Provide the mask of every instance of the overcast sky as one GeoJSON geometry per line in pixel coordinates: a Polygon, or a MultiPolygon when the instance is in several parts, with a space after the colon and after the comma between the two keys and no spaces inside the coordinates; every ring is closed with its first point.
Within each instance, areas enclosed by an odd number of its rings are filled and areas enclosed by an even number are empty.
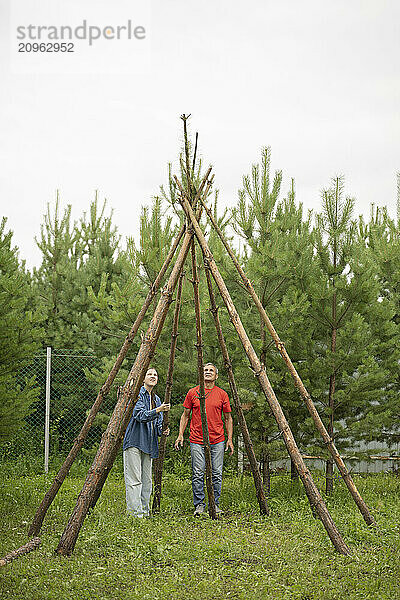
{"type": "Polygon", "coordinates": [[[53,202],[58,188],[64,204],[71,203],[75,219],[88,207],[96,188],[114,211],[114,221],[123,236],[137,234],[140,206],[149,203],[167,177],[167,163],[176,158],[182,139],[180,113],[191,113],[191,129],[199,132],[200,150],[205,162],[213,164],[222,206],[235,204],[242,177],[259,158],[262,145],[272,147],[272,169],[283,170],[283,196],[294,176],[298,200],[307,208],[320,208],[320,192],[337,173],[346,176],[346,192],[356,198],[356,211],[368,216],[370,204],[387,205],[393,217],[396,211],[396,172],[400,170],[400,0],[253,0],[245,3],[232,0],[198,0],[108,1],[12,0],[1,0],[0,175],[0,208],[14,234],[14,241],[29,266],[38,265],[40,257],[34,243],[48,202],[53,202]],[[74,55],[17,53],[16,26],[32,24],[79,26],[82,22],[102,26],[124,25],[129,20],[146,28],[145,40],[99,40],[91,44],[77,39],[74,55]]]}

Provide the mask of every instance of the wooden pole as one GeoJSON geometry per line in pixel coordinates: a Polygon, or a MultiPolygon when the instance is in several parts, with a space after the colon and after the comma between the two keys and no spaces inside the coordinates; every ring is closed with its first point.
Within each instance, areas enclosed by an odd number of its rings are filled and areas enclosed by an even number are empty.
{"type": "MultiPolygon", "coordinates": [[[[134,404],[136,400],[146,371],[160,335],[176,284],[190,248],[193,232],[190,227],[186,232],[182,245],[166,286],[161,290],[161,296],[132,368],[129,374],[121,395],[115,407],[106,430],[103,434],[98,451],[76,503],[75,507],[62,535],[56,552],[63,555],[70,555],[73,551],[78,535],[88,511],[92,505],[94,497],[99,494],[111,468],[126,429],[132,414],[134,404]]],[[[193,204],[199,199],[203,188],[211,171],[211,167],[204,177],[193,204]]],[[[210,185],[210,181],[205,189],[207,195],[210,185]]]]}
{"type": "Polygon", "coordinates": [[[39,537],[35,537],[27,543],[16,550],[12,551],[2,558],[0,560],[0,568],[10,563],[14,560],[38,548],[41,544],[41,540],[39,537]]]}
{"type": "MultiPolygon", "coordinates": [[[[171,404],[174,366],[178,333],[179,316],[180,312],[184,272],[182,271],[179,279],[177,291],[175,308],[171,338],[171,344],[167,377],[166,382],[164,398],[164,403],[171,404]]],[[[163,413],[163,432],[160,439],[159,448],[159,456],[154,462],[154,494],[152,506],[152,513],[159,512],[162,492],[162,477],[167,437],[164,432],[169,425],[169,410],[163,413]]]]}
{"type": "Polygon", "coordinates": [[[208,264],[205,264],[205,270],[210,300],[211,309],[210,310],[213,316],[219,342],[231,390],[233,403],[236,412],[246,451],[249,461],[255,485],[257,499],[259,504],[261,514],[268,514],[267,500],[264,492],[263,483],[245,418],[238,393],[231,363],[227,347],[223,333],[213,290],[210,270],[208,264]]]}
{"type": "Polygon", "coordinates": [[[190,150],[188,137],[187,130],[187,121],[191,115],[181,114],[181,118],[183,122],[184,138],[185,160],[185,167],[187,183],[187,188],[188,198],[191,199],[192,197],[192,180],[190,168],[190,150]]]}
{"type": "Polygon", "coordinates": [[[311,504],[315,509],[325,528],[336,550],[343,555],[350,555],[350,549],[345,543],[332,518],[310,473],[303,460],[285,416],[273,390],[265,371],[258,358],[243,326],[224,281],[220,274],[216,263],[189,203],[183,194],[181,200],[183,207],[193,226],[195,233],[203,252],[204,259],[208,264],[226,306],[232,322],[242,343],[247,356],[275,418],[290,456],[295,464],[311,504]]]}
{"type": "Polygon", "coordinates": [[[222,231],[214,218],[212,213],[204,202],[203,206],[212,224],[234,264],[246,288],[254,302],[259,312],[262,319],[266,326],[294,381],[295,385],[299,390],[301,396],[304,401],[317,429],[321,435],[324,442],[335,462],[348,489],[365,521],[368,525],[377,526],[373,518],[367,505],[361,496],[351,476],[332,439],[324,425],[309,393],[303,383],[289,356],[284,344],[280,339],[261,302],[256,293],[252,284],[246,275],[244,271],[229,245],[222,231]]]}
{"type": "Polygon", "coordinates": [[[185,230],[185,226],[182,226],[169,252],[163,265],[152,286],[138,315],[121,348],[117,358],[90,411],[89,412],[80,432],[74,441],[70,451],[38,508],[28,532],[30,536],[38,534],[40,530],[47,511],[54,499],[63,483],[91,428],[95,418],[114,381],[138,331],[149,307],[158,290],[162,280],[169,266],[185,230]]]}
{"type": "Polygon", "coordinates": [[[98,497],[105,482],[122,440],[121,430],[128,425],[144,376],[149,364],[170,303],[174,287],[173,283],[164,289],[149,327],[140,348],[134,364],[115,407],[106,430],[103,434],[97,454],[89,471],[82,489],[77,499],[76,505],[60,539],[57,549],[57,553],[68,556],[72,553],[81,527],[89,509],[93,504],[93,500],[96,493],[98,497]]]}
{"type": "MultiPolygon", "coordinates": [[[[102,488],[106,479],[108,475],[109,470],[111,469],[117,455],[119,446],[117,446],[113,451],[109,458],[109,463],[107,467],[103,472],[102,477],[93,495],[90,505],[90,509],[94,508],[101,493],[102,488]]],[[[207,172],[207,173],[200,186],[196,194],[193,204],[194,208],[196,206],[203,192],[205,180],[210,175],[211,167],[207,172]]],[[[207,198],[213,182],[214,176],[213,174],[208,181],[206,188],[204,192],[204,198],[207,198]]],[[[200,217],[202,209],[202,205],[200,205],[197,215],[200,217]]],[[[121,442],[125,432],[125,428],[120,434],[121,442]]]]}
{"type": "Polygon", "coordinates": [[[217,519],[215,501],[212,478],[212,468],[211,453],[209,435],[206,411],[204,375],[203,346],[200,307],[198,271],[197,270],[195,246],[193,238],[191,246],[192,268],[192,277],[194,300],[196,323],[196,337],[197,359],[198,371],[199,391],[200,409],[202,426],[203,442],[205,461],[205,475],[208,498],[208,508],[211,519],[217,519]]]}

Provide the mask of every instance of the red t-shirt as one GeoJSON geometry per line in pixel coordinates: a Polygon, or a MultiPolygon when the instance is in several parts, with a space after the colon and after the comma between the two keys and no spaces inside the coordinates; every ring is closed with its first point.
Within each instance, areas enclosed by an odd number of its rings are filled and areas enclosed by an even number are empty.
{"type": "MultiPolygon", "coordinates": [[[[230,413],[231,409],[227,393],[219,387],[215,386],[209,390],[205,389],[206,401],[206,412],[209,434],[210,444],[215,444],[225,440],[223,423],[222,418],[222,412],[226,413],[230,413]]],[[[183,406],[192,410],[192,416],[190,424],[190,434],[189,439],[191,443],[203,444],[203,437],[200,408],[199,391],[199,385],[188,390],[183,406]]]]}

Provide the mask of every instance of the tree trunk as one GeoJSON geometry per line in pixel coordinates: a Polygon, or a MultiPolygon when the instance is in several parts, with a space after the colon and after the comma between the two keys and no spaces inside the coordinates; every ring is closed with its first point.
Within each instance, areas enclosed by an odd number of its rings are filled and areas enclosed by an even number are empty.
{"type": "MultiPolygon", "coordinates": [[[[335,400],[335,387],[336,381],[335,360],[337,333],[337,297],[335,289],[335,273],[337,265],[337,252],[336,239],[333,240],[333,261],[334,273],[332,278],[332,282],[334,290],[332,298],[332,313],[331,317],[332,323],[331,342],[332,364],[332,372],[329,381],[329,396],[328,400],[329,410],[328,434],[333,441],[334,437],[334,422],[335,400]]],[[[333,463],[332,458],[329,458],[326,463],[326,494],[331,495],[333,492],[333,463]]]]}
{"type": "Polygon", "coordinates": [[[238,474],[242,476],[244,473],[244,454],[243,449],[244,447],[243,436],[239,433],[237,437],[237,466],[238,474]]]}
{"type": "Polygon", "coordinates": [[[259,318],[261,319],[260,326],[261,350],[260,356],[260,360],[261,364],[265,366],[266,364],[266,335],[265,326],[263,321],[261,317],[259,318]]]}
{"type": "MultiPolygon", "coordinates": [[[[335,385],[336,381],[335,366],[335,360],[333,356],[333,363],[332,367],[333,371],[330,377],[329,384],[329,420],[327,429],[330,439],[334,440],[334,421],[335,399],[335,385]]],[[[332,458],[329,458],[326,463],[326,492],[328,495],[333,493],[333,462],[332,458]]],[[[336,339],[337,331],[335,327],[332,331],[331,346],[332,355],[336,352],[336,339]]],[[[334,292],[332,316],[335,320],[332,322],[336,323],[336,294],[334,292]]]]}
{"type": "MultiPolygon", "coordinates": [[[[271,477],[270,460],[270,456],[269,452],[266,447],[263,451],[262,460],[262,469],[263,483],[265,494],[268,498],[270,496],[271,486],[271,477]]],[[[266,435],[265,439],[265,443],[268,443],[268,438],[266,435]]]]}
{"type": "Polygon", "coordinates": [[[294,461],[291,458],[291,473],[290,471],[291,480],[292,482],[297,481],[298,481],[299,477],[294,461]]]}

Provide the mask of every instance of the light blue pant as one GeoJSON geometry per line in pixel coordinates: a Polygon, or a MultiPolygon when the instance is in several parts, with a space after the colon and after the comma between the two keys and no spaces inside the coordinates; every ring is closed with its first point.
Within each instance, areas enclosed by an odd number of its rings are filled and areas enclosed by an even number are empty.
{"type": "Polygon", "coordinates": [[[126,498],[127,512],[134,516],[141,517],[149,515],[149,508],[152,489],[152,459],[149,455],[134,447],[131,447],[123,451],[124,472],[126,491],[126,498]]]}
{"type": "MultiPolygon", "coordinates": [[[[193,501],[195,506],[201,504],[205,505],[205,496],[204,485],[205,467],[204,446],[199,444],[190,443],[191,451],[193,501]]],[[[216,505],[219,506],[219,501],[221,493],[222,483],[222,476],[224,452],[224,441],[216,444],[210,445],[212,468],[212,480],[216,505]]]]}

